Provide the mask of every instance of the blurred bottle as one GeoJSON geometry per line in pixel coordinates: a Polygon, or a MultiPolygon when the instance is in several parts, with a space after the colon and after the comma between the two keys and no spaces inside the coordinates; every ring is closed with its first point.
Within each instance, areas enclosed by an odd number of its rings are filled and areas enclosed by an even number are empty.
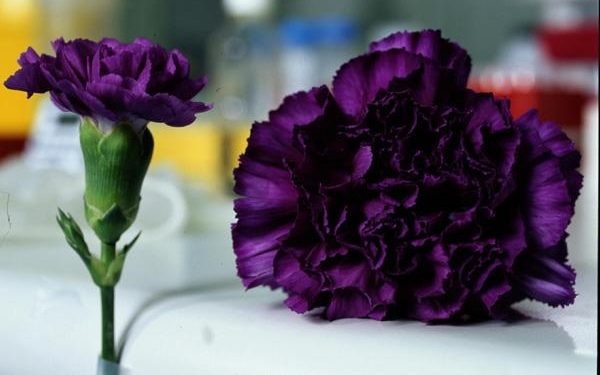
{"type": "Polygon", "coordinates": [[[239,156],[246,147],[250,126],[253,121],[261,121],[267,118],[268,111],[277,107],[284,96],[323,84],[330,84],[333,76],[338,68],[355,53],[357,30],[353,22],[347,18],[337,17],[326,17],[312,20],[296,18],[284,20],[278,27],[278,39],[269,27],[268,17],[262,11],[262,21],[258,23],[259,18],[253,13],[252,18],[246,15],[233,17],[233,24],[226,28],[215,41],[215,57],[217,78],[220,101],[218,113],[227,127],[226,152],[226,173],[231,176],[230,171],[237,166],[239,156]]]}
{"type": "Polygon", "coordinates": [[[317,79],[320,84],[331,84],[334,75],[341,65],[357,54],[357,50],[358,28],[352,20],[344,17],[339,16],[337,17],[327,17],[321,18],[317,21],[317,25],[319,33],[317,54],[318,58],[318,64],[317,79]]]}
{"type": "Polygon", "coordinates": [[[320,84],[318,78],[319,63],[318,58],[318,52],[319,31],[316,24],[308,20],[295,18],[283,21],[279,27],[280,47],[279,58],[280,62],[279,69],[280,78],[279,83],[280,98],[301,90],[307,90],[320,84]]]}
{"type": "Polygon", "coordinates": [[[264,117],[273,101],[274,78],[272,71],[274,48],[273,32],[269,26],[269,17],[271,6],[271,1],[265,0],[225,0],[224,4],[227,16],[225,25],[210,38],[209,52],[211,85],[216,87],[215,100],[216,106],[213,114],[219,116],[222,121],[229,125],[264,117]]]}
{"type": "Polygon", "coordinates": [[[306,90],[324,84],[331,84],[334,74],[341,65],[355,54],[356,49],[357,29],[355,25],[350,19],[342,17],[325,17],[316,19],[309,19],[293,18],[285,20],[279,26],[280,42],[280,79],[279,96],[283,97],[301,90],[306,90]]]}
{"type": "Polygon", "coordinates": [[[268,112],[274,104],[276,79],[274,58],[275,54],[275,42],[273,30],[270,26],[270,16],[272,9],[272,0],[224,0],[223,4],[227,17],[224,26],[213,34],[209,40],[209,74],[211,81],[211,86],[215,88],[214,97],[215,107],[211,114],[224,133],[222,152],[222,176],[224,177],[227,190],[233,181],[231,172],[236,165],[239,154],[243,151],[252,121],[266,118],[268,112]]]}

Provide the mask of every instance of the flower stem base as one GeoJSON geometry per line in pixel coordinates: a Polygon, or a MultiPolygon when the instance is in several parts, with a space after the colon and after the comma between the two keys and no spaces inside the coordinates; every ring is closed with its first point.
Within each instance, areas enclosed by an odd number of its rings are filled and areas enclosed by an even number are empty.
{"type": "MultiPolygon", "coordinates": [[[[100,286],[101,302],[101,310],[102,322],[101,326],[102,344],[102,350],[101,355],[103,359],[110,361],[116,362],[116,360],[114,326],[114,286],[110,285],[111,286],[100,286]]],[[[116,248],[115,244],[110,244],[102,243],[101,252],[101,260],[107,267],[114,261],[116,253],[116,248]]]]}
{"type": "Polygon", "coordinates": [[[114,287],[100,287],[101,300],[102,322],[101,326],[102,344],[102,349],[101,354],[102,358],[109,361],[116,362],[116,360],[114,326],[114,287]]]}
{"type": "Polygon", "coordinates": [[[101,357],[98,358],[96,375],[126,375],[130,374],[130,371],[119,364],[119,363],[107,360],[101,357]]]}

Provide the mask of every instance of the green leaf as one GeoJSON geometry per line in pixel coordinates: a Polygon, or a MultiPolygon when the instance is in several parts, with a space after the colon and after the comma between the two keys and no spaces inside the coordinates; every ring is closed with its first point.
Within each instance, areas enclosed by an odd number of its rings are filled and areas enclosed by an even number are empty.
{"type": "Polygon", "coordinates": [[[137,241],[140,236],[142,232],[140,231],[133,239],[132,241],[125,245],[119,254],[123,254],[123,257],[125,257],[129,251],[137,241]]]}
{"type": "Polygon", "coordinates": [[[103,281],[105,286],[114,286],[119,281],[125,261],[127,255],[129,251],[133,246],[141,235],[141,230],[135,237],[118,252],[114,260],[109,264],[103,281]]]}
{"type": "Polygon", "coordinates": [[[73,248],[86,264],[89,263],[92,256],[86,243],[82,232],[79,226],[70,214],[66,214],[59,208],[58,210],[57,221],[63,232],[70,247],[73,248]]]}

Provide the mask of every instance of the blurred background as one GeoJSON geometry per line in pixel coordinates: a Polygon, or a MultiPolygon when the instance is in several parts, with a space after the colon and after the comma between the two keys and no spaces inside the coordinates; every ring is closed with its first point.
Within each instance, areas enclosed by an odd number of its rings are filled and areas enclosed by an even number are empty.
{"type": "MultiPolygon", "coordinates": [[[[477,90],[493,92],[511,98],[513,115],[518,116],[530,108],[537,107],[543,120],[556,120],[574,140],[584,155],[582,170],[590,182],[597,170],[598,22],[598,2],[591,0],[377,0],[288,0],[284,1],[264,0],[0,0],[0,82],[18,69],[17,58],[29,45],[42,52],[52,53],[49,41],[61,36],[67,39],[82,37],[97,39],[108,35],[126,41],[142,35],[171,48],[177,48],[190,58],[194,76],[208,74],[209,84],[201,94],[199,100],[216,103],[214,110],[200,116],[194,125],[178,129],[150,124],[156,140],[155,157],[144,197],[151,205],[143,205],[139,220],[150,238],[173,232],[196,233],[207,230],[216,220],[231,221],[232,171],[245,147],[251,122],[266,119],[269,110],[276,108],[286,94],[330,81],[340,63],[366,50],[368,42],[396,31],[435,28],[467,49],[473,58],[473,71],[469,85],[477,90]]],[[[81,219],[82,166],[77,137],[77,118],[57,111],[46,97],[37,95],[26,101],[24,93],[8,90],[2,86],[0,93],[0,206],[5,205],[12,216],[0,223],[0,234],[6,233],[4,240],[59,237],[53,218],[56,205],[63,207],[81,219]]],[[[587,236],[597,223],[593,207],[571,232],[573,236],[587,236]]],[[[585,263],[597,255],[594,244],[580,260],[585,263]]],[[[592,183],[591,199],[597,201],[597,183],[592,183]]],[[[222,225],[224,241],[228,241],[228,225],[222,225]]]]}
{"type": "MultiPolygon", "coordinates": [[[[232,171],[244,149],[252,122],[266,119],[269,110],[276,108],[286,94],[330,82],[337,68],[348,59],[367,50],[368,43],[398,30],[441,29],[444,36],[461,44],[473,57],[470,87],[511,99],[514,117],[536,106],[542,119],[556,121],[574,139],[583,156],[581,171],[586,177],[569,232],[570,261],[577,271],[577,303],[567,310],[540,307],[536,317],[557,322],[571,336],[576,352],[596,358],[597,273],[598,185],[598,0],[88,0],[0,0],[0,83],[16,71],[18,55],[32,45],[38,52],[52,53],[50,41],[56,39],[115,37],[127,42],[140,35],[181,51],[190,58],[193,76],[207,74],[210,82],[197,99],[215,104],[214,110],[200,115],[193,125],[177,129],[151,123],[156,152],[142,191],[142,201],[136,224],[122,238],[128,242],[139,229],[144,232],[128,259],[118,291],[117,329],[120,333],[135,309],[149,309],[144,299],[205,290],[216,283],[229,283],[239,289],[230,237],[230,224],[235,220],[232,207],[232,171]]],[[[98,294],[80,260],[67,247],[54,219],[57,206],[72,214],[84,230],[93,252],[98,247],[82,216],[83,172],[76,116],[59,112],[44,95],[36,95],[27,101],[26,94],[0,88],[0,300],[9,302],[0,314],[0,374],[92,374],[93,357],[97,354],[98,294]]],[[[141,356],[136,366],[145,369],[162,360],[169,373],[181,373],[170,366],[185,363],[170,360],[186,355],[190,363],[201,363],[201,345],[187,345],[191,336],[203,338],[207,329],[182,329],[185,321],[206,324],[197,311],[191,319],[164,319],[159,335],[150,320],[139,327],[153,333],[152,339],[133,341],[141,356]]],[[[561,347],[542,356],[534,352],[555,340],[544,340],[511,359],[535,362],[536,371],[545,371],[538,364],[554,365],[546,359],[571,351],[561,347]]],[[[247,324],[236,311],[243,309],[239,303],[232,317],[219,313],[212,323],[225,321],[228,329],[247,324]]],[[[553,338],[534,328],[526,334],[499,335],[515,342],[530,342],[522,337],[553,338]]],[[[484,329],[476,346],[487,351],[495,338],[484,329]]],[[[275,329],[269,315],[258,335],[275,329]]],[[[164,303],[156,308],[180,312],[179,305],[164,303]]],[[[490,358],[470,351],[464,357],[490,358]]],[[[468,340],[461,330],[461,346],[468,340]]],[[[268,352],[252,340],[252,347],[268,352]]],[[[257,350],[239,350],[252,356],[257,350]]],[[[272,304],[268,314],[279,311],[272,304]]],[[[228,305],[226,297],[218,303],[228,305]]],[[[138,373],[156,373],[148,369],[138,373]]]]}
{"type": "MultiPolygon", "coordinates": [[[[552,0],[458,0],[450,2],[442,0],[347,0],[343,1],[323,0],[171,0],[167,2],[160,0],[0,0],[0,77],[2,81],[17,69],[16,58],[30,45],[39,51],[51,52],[49,41],[61,36],[67,38],[84,37],[96,39],[107,36],[128,40],[143,35],[170,48],[177,48],[190,57],[194,75],[209,74],[210,86],[201,94],[203,100],[216,103],[215,110],[199,119],[200,126],[167,133],[157,128],[158,147],[155,163],[169,162],[187,177],[201,181],[211,189],[227,189],[230,182],[230,172],[243,146],[250,122],[265,118],[269,109],[275,108],[285,94],[330,81],[337,67],[348,58],[365,50],[369,41],[403,29],[440,28],[445,36],[458,42],[471,53],[474,64],[471,86],[511,97],[514,115],[519,115],[529,108],[538,107],[543,118],[554,120],[563,125],[577,140],[586,103],[597,94],[598,1],[552,0]],[[182,139],[189,143],[193,152],[181,144],[182,139]]],[[[5,90],[4,86],[0,90],[0,156],[21,152],[31,131],[35,116],[40,107],[40,99],[24,100],[24,93],[5,90]]]]}

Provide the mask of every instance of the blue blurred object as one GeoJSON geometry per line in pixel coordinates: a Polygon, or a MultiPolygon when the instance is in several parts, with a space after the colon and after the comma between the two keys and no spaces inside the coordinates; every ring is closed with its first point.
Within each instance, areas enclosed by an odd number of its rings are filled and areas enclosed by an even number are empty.
{"type": "Polygon", "coordinates": [[[327,17],[316,20],[316,27],[318,31],[319,37],[318,37],[320,45],[331,45],[350,44],[354,43],[358,35],[358,29],[355,23],[350,20],[350,19],[342,17],[327,17]]]}
{"type": "Polygon", "coordinates": [[[281,94],[285,95],[300,90],[307,90],[314,86],[330,83],[333,75],[339,66],[355,54],[355,46],[358,35],[358,29],[355,23],[349,18],[338,16],[328,16],[315,19],[289,18],[282,21],[279,27],[279,35],[281,46],[280,64],[281,82],[281,94]]]}
{"type": "Polygon", "coordinates": [[[358,35],[358,29],[353,21],[347,18],[336,16],[313,19],[289,18],[281,22],[279,30],[283,45],[305,46],[337,45],[342,44],[353,43],[356,39],[358,35]]]}
{"type": "Polygon", "coordinates": [[[291,18],[284,20],[280,25],[279,32],[283,46],[315,46],[318,42],[319,31],[314,22],[309,20],[297,18],[291,18]]]}

